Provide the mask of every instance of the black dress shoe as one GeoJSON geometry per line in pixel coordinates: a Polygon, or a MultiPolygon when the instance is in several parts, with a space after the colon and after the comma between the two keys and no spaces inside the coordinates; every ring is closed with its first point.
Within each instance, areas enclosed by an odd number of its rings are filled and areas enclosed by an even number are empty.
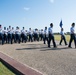
{"type": "Polygon", "coordinates": [[[53,48],[57,48],[57,46],[56,46],[53,48]]]}
{"type": "Polygon", "coordinates": [[[63,44],[58,44],[61,45],[63,44]]]}
{"type": "Polygon", "coordinates": [[[67,46],[70,48],[71,48],[73,47],[67,46]]]}
{"type": "Polygon", "coordinates": [[[64,44],[67,45],[69,44],[64,44]]]}
{"type": "Polygon", "coordinates": [[[49,48],[51,47],[49,46],[48,46],[49,48]]]}

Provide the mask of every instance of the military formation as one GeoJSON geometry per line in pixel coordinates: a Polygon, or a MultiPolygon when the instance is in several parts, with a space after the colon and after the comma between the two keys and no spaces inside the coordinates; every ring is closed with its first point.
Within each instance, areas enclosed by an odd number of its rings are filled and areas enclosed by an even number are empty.
{"type": "MultiPolygon", "coordinates": [[[[45,27],[44,31],[43,29],[40,30],[36,29],[32,30],[30,27],[29,30],[26,30],[24,26],[21,31],[20,28],[17,26],[16,28],[9,26],[8,28],[4,27],[3,29],[1,24],[0,27],[0,42],[2,45],[7,44],[20,43],[18,44],[25,42],[25,43],[28,42],[39,41],[37,42],[42,41],[43,41],[44,45],[45,44],[47,43],[49,48],[50,46],[51,40],[53,44],[54,49],[55,48],[57,48],[57,46],[54,38],[53,27],[53,23],[51,23],[49,28],[45,27]]],[[[64,30],[62,27],[60,32],[61,38],[61,39],[59,43],[59,46],[60,44],[61,46],[63,39],[66,46],[67,44],[69,48],[73,48],[71,46],[71,44],[74,39],[75,49],[76,47],[76,39],[75,28],[74,30],[75,26],[75,23],[72,23],[71,25],[70,32],[70,36],[69,45],[68,45],[64,34],[64,30]]]]}

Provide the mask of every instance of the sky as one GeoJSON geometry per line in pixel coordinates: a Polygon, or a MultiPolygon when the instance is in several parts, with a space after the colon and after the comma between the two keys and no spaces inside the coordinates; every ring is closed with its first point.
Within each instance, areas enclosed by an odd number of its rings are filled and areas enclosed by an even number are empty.
{"type": "MultiPolygon", "coordinates": [[[[63,25],[64,31],[65,32],[69,32],[70,30],[70,29],[72,22],[75,22],[76,24],[76,0],[0,0],[0,23],[2,26],[3,27],[8,27],[10,25],[13,27],[19,26],[21,30],[23,26],[24,27],[26,27],[24,28],[28,30],[31,26],[32,29],[38,28],[39,29],[44,29],[46,25],[48,27],[49,27],[51,22],[52,23],[54,24],[53,31],[54,32],[60,32],[60,28],[59,24],[62,18],[63,25]]],[[[75,29],[76,31],[76,28],[75,29]]]]}

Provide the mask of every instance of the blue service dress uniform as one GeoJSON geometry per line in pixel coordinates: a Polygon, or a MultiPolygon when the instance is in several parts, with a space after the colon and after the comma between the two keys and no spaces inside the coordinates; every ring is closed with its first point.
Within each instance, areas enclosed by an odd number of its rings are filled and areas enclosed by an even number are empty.
{"type": "Polygon", "coordinates": [[[55,48],[56,46],[56,45],[53,33],[53,29],[54,28],[50,27],[48,29],[48,47],[50,47],[50,43],[52,39],[53,45],[55,48]]]}

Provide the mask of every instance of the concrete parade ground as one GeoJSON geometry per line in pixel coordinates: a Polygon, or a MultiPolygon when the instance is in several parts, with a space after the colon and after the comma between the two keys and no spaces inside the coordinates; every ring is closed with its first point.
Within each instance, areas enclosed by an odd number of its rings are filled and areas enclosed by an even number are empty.
{"type": "Polygon", "coordinates": [[[57,45],[57,48],[53,48],[53,46],[51,43],[51,48],[48,48],[47,44],[43,44],[43,42],[41,41],[39,42],[30,42],[18,44],[8,44],[0,45],[0,52],[6,55],[7,55],[12,58],[20,62],[21,63],[30,67],[37,71],[41,72],[43,75],[76,75],[76,49],[74,47],[74,43],[72,43],[72,47],[74,48],[68,48],[68,44],[66,47],[63,42],[61,46],[59,45],[59,41],[56,41],[57,45]]]}

